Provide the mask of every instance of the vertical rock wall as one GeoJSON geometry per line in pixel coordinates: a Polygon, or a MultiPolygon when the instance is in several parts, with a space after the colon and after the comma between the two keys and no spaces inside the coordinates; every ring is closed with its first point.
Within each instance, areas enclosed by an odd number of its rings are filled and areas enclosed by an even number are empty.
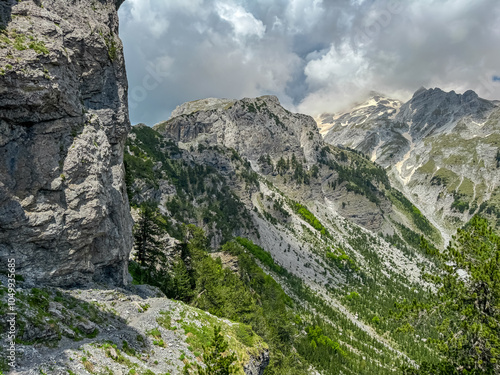
{"type": "Polygon", "coordinates": [[[3,0],[0,5],[1,26],[0,37],[0,264],[2,269],[8,258],[16,258],[17,272],[30,282],[64,286],[83,284],[91,280],[124,284],[127,278],[127,260],[132,244],[131,229],[132,225],[124,181],[123,148],[130,127],[127,104],[127,82],[121,42],[119,38],[117,9],[122,0],[29,0],[17,1],[3,0]]]}

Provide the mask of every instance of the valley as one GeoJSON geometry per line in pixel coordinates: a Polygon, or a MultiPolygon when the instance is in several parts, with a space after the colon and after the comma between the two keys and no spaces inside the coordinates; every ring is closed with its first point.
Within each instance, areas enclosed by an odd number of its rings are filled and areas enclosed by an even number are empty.
{"type": "MultiPolygon", "coordinates": [[[[64,2],[53,0],[25,0],[0,3],[0,261],[10,267],[0,269],[0,374],[191,375],[367,375],[378,374],[433,375],[500,374],[500,236],[500,102],[482,98],[472,90],[459,93],[421,87],[406,102],[372,91],[365,100],[339,111],[311,116],[291,111],[289,96],[264,95],[239,99],[205,98],[181,104],[155,125],[130,124],[128,106],[145,108],[164,100],[144,78],[141,85],[129,89],[118,25],[119,0],[64,2]]],[[[265,30],[256,25],[253,35],[238,31],[255,42],[265,30]]],[[[159,85],[170,75],[155,74],[159,85]]],[[[171,25],[167,22],[156,29],[158,33],[171,25]]],[[[228,11],[219,3],[218,12],[228,11]]]]}

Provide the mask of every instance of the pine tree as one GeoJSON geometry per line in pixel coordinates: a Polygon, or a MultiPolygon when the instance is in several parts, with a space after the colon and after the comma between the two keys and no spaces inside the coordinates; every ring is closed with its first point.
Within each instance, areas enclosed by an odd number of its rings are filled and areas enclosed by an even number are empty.
{"type": "Polygon", "coordinates": [[[440,256],[442,260],[442,271],[433,275],[427,275],[427,279],[437,287],[429,302],[418,302],[397,304],[399,318],[405,317],[406,326],[417,325],[423,322],[434,324],[440,335],[438,339],[432,340],[443,355],[444,362],[436,364],[423,363],[419,370],[406,369],[404,374],[500,374],[500,238],[489,226],[485,219],[475,216],[464,229],[459,229],[451,244],[440,256]]]}
{"type": "Polygon", "coordinates": [[[215,325],[214,330],[214,335],[211,344],[208,348],[204,348],[203,360],[206,367],[204,369],[198,364],[198,375],[227,375],[234,374],[236,369],[233,363],[238,359],[234,353],[228,353],[228,343],[226,342],[221,334],[221,327],[215,325]]]}
{"type": "Polygon", "coordinates": [[[179,257],[175,262],[172,269],[172,275],[170,279],[172,289],[171,292],[171,296],[172,298],[186,302],[191,298],[193,293],[191,283],[191,279],[188,272],[185,264],[183,260],[179,257]]]}
{"type": "Polygon", "coordinates": [[[160,233],[160,230],[156,222],[156,215],[151,206],[146,204],[141,207],[138,220],[134,227],[133,233],[134,239],[134,247],[136,251],[136,258],[141,267],[148,269],[150,274],[154,268],[160,253],[160,244],[157,238],[160,233]]]}
{"type": "Polygon", "coordinates": [[[276,167],[276,169],[280,175],[283,175],[288,169],[286,162],[283,158],[282,156],[278,161],[276,167]]]}

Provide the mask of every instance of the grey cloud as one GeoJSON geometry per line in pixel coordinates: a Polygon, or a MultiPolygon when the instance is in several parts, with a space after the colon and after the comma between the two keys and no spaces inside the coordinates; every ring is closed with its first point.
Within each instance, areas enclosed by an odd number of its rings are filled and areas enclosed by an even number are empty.
{"type": "Polygon", "coordinates": [[[406,100],[419,86],[461,90],[474,89],[479,95],[489,98],[500,98],[500,83],[492,81],[492,75],[500,75],[500,56],[497,51],[500,34],[500,6],[496,0],[465,1],[407,0],[315,0],[194,0],[190,1],[128,0],[121,7],[121,34],[124,44],[130,85],[131,117],[133,122],[145,122],[151,125],[167,118],[175,107],[183,102],[211,96],[237,98],[275,93],[290,110],[298,110],[314,115],[324,111],[334,111],[355,101],[372,89],[406,100]],[[218,15],[219,3],[248,13],[266,29],[264,33],[236,33],[234,25],[218,15]],[[161,77],[152,77],[151,69],[161,72],[161,77]]]}

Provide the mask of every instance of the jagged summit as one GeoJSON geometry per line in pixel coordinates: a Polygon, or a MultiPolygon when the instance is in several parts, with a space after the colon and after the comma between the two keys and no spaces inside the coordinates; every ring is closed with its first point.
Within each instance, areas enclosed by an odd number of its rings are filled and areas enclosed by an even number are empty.
{"type": "Polygon", "coordinates": [[[172,113],[171,118],[177,117],[178,116],[190,114],[199,111],[205,110],[209,110],[224,109],[232,105],[236,101],[231,99],[217,98],[205,98],[207,99],[202,99],[184,103],[176,107],[172,113]]]}
{"type": "Polygon", "coordinates": [[[333,114],[329,113],[319,116],[316,120],[322,134],[326,134],[325,139],[328,143],[330,138],[327,134],[330,132],[337,132],[333,129],[343,129],[349,133],[346,139],[338,140],[336,144],[344,144],[349,138],[356,137],[356,133],[360,133],[352,127],[354,126],[366,129],[373,127],[371,122],[392,118],[399,112],[400,108],[403,103],[397,99],[393,99],[375,91],[371,91],[367,100],[361,103],[354,105],[351,109],[338,113],[333,114]],[[356,132],[351,134],[349,128],[356,132]]]}
{"type": "MultiPolygon", "coordinates": [[[[409,101],[405,103],[384,96],[374,91],[370,92],[370,98],[361,104],[357,104],[347,111],[331,114],[323,114],[316,119],[321,132],[328,143],[346,145],[350,147],[361,147],[361,151],[373,156],[372,154],[380,141],[381,133],[385,136],[394,131],[401,136],[407,130],[411,138],[420,139],[438,129],[449,131],[464,117],[470,118],[477,122],[484,122],[491,110],[495,107],[496,103],[482,99],[471,89],[460,95],[454,91],[446,92],[438,88],[427,89],[422,87],[417,90],[409,101]]],[[[394,155],[394,151],[384,157],[394,155]]],[[[378,161],[385,163],[377,157],[378,161]]]]}
{"type": "Polygon", "coordinates": [[[421,86],[413,95],[413,97],[415,97],[421,94],[422,93],[426,92],[428,90],[423,86],[421,86]]]}
{"type": "Polygon", "coordinates": [[[450,100],[457,99],[464,102],[468,102],[473,100],[480,99],[477,93],[472,90],[468,90],[461,94],[458,93],[453,90],[447,92],[439,88],[435,88],[427,89],[425,87],[421,87],[415,92],[409,102],[419,99],[418,98],[426,100],[430,98],[434,99],[439,98],[447,98],[450,100]]]}
{"type": "MultiPolygon", "coordinates": [[[[225,110],[229,108],[239,100],[234,99],[218,98],[204,98],[206,99],[201,99],[184,103],[180,105],[175,108],[171,115],[171,119],[178,116],[191,114],[195,112],[201,111],[220,110],[225,110]]],[[[279,100],[277,96],[271,95],[266,95],[255,98],[244,98],[240,100],[247,102],[262,101],[268,103],[272,103],[279,106],[281,105],[279,100]]]]}
{"type": "Polygon", "coordinates": [[[377,100],[382,99],[388,99],[389,97],[383,93],[373,90],[372,90],[368,93],[368,97],[369,99],[372,98],[377,100]]]}
{"type": "Polygon", "coordinates": [[[240,100],[218,99],[210,98],[182,104],[174,110],[170,119],[152,127],[157,131],[183,143],[192,142],[203,142],[210,145],[220,144],[234,149],[250,160],[256,161],[262,154],[269,154],[273,157],[291,155],[294,151],[301,154],[308,162],[315,163],[317,158],[316,146],[321,139],[314,121],[310,116],[292,113],[283,108],[276,96],[267,95],[255,98],[244,98],[240,100]]]}
{"type": "Polygon", "coordinates": [[[477,122],[484,122],[489,113],[495,106],[492,102],[482,99],[473,91],[469,90],[462,94],[459,94],[454,91],[446,92],[438,88],[422,90],[414,95],[409,101],[402,106],[400,112],[395,120],[404,123],[411,123],[411,127],[410,132],[414,138],[421,138],[436,131],[438,129],[445,131],[450,131],[461,119],[466,117],[472,119],[477,122]]]}
{"type": "Polygon", "coordinates": [[[390,174],[396,184],[400,184],[405,191],[414,198],[428,216],[435,215],[435,220],[454,231],[458,222],[464,224],[478,209],[480,205],[490,199],[491,194],[500,184],[495,156],[497,152],[500,128],[498,103],[480,98],[476,92],[468,90],[463,93],[452,91],[447,92],[439,88],[421,88],[417,90],[409,101],[401,105],[397,112],[389,116],[386,112],[374,110],[375,106],[355,107],[346,113],[331,115],[332,125],[324,137],[325,141],[335,145],[339,144],[357,149],[370,156],[372,160],[391,170],[390,174]]]}

